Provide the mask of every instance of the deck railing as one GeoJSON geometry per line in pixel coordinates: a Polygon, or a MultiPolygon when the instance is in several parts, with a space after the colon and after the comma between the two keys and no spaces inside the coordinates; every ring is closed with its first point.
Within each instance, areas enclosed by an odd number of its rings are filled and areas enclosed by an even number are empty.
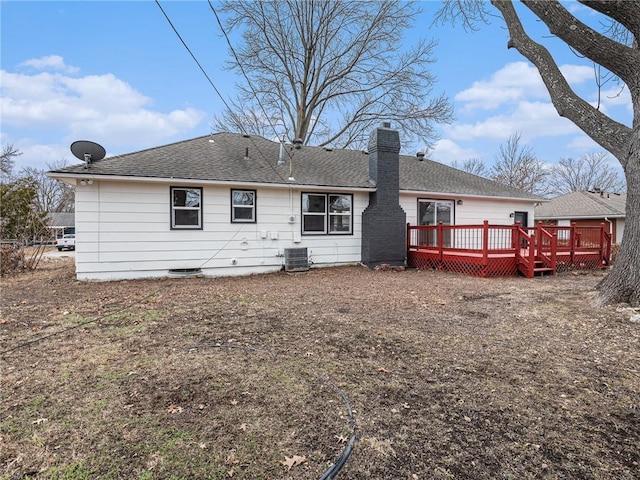
{"type": "Polygon", "coordinates": [[[465,257],[477,265],[480,260],[487,266],[490,258],[512,256],[518,269],[527,276],[533,276],[535,270],[550,270],[554,272],[559,268],[577,267],[590,268],[606,266],[610,264],[611,250],[611,237],[604,224],[595,227],[545,225],[540,222],[534,227],[524,227],[517,223],[513,225],[493,225],[486,221],[481,224],[471,225],[445,225],[441,223],[429,226],[418,226],[407,224],[407,252],[420,252],[431,260],[442,263],[447,258],[451,263],[456,255],[460,257],[459,261],[463,263],[465,257]]]}
{"type": "Polygon", "coordinates": [[[513,225],[491,225],[486,221],[480,225],[445,225],[441,222],[432,226],[417,226],[408,224],[407,242],[409,248],[430,247],[451,251],[459,250],[464,251],[501,251],[514,248],[513,241],[513,225]]]}

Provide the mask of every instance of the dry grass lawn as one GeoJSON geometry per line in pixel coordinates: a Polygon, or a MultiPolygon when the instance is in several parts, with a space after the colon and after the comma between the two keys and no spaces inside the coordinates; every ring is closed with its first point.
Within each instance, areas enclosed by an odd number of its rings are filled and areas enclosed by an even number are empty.
{"type": "Polygon", "coordinates": [[[284,273],[238,278],[200,278],[94,283],[76,282],[72,260],[45,260],[38,271],[0,280],[0,479],[318,479],[339,459],[355,430],[356,442],[339,479],[638,479],[640,470],[640,326],[616,306],[596,310],[589,302],[602,272],[570,273],[544,278],[475,279],[436,271],[373,271],[358,267],[319,269],[291,276],[284,273]]]}

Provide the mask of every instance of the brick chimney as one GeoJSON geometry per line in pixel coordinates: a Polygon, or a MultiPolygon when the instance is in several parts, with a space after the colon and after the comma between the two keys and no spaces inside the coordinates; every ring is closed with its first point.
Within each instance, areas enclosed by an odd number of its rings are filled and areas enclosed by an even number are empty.
{"type": "Polygon", "coordinates": [[[406,214],[399,204],[399,159],[400,143],[398,131],[391,129],[389,122],[384,124],[371,133],[368,146],[369,156],[369,176],[376,186],[376,191],[370,194],[368,207],[362,213],[362,244],[361,251],[362,263],[369,267],[374,267],[381,264],[398,265],[404,265],[406,256],[406,214]]]}

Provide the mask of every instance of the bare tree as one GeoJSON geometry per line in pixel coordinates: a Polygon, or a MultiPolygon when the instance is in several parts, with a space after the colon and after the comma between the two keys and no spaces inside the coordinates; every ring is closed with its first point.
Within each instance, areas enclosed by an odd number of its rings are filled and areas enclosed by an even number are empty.
{"type": "Polygon", "coordinates": [[[549,193],[549,187],[547,180],[549,169],[546,164],[537,158],[531,146],[521,144],[521,134],[517,132],[512,134],[504,144],[500,145],[499,153],[494,156],[495,161],[491,169],[491,177],[499,182],[536,195],[545,196],[549,193]]]}
{"type": "Polygon", "coordinates": [[[583,191],[597,188],[608,192],[621,192],[625,190],[625,186],[617,171],[609,162],[609,154],[603,151],[584,154],[579,158],[564,158],[552,167],[550,178],[551,187],[556,195],[577,191],[583,191]]]}
{"type": "MultiPolygon", "coordinates": [[[[559,115],[570,120],[619,161],[624,171],[627,188],[627,198],[625,230],[617,260],[610,272],[599,285],[598,304],[628,302],[633,305],[640,305],[640,225],[640,0],[614,1],[577,0],[601,19],[600,25],[614,25],[616,28],[604,28],[598,31],[580,20],[558,1],[541,1],[527,0],[520,2],[527,8],[546,26],[554,37],[561,40],[574,51],[615,75],[630,92],[633,110],[632,125],[625,125],[616,121],[578,95],[571,88],[550,51],[542,44],[532,39],[512,1],[492,0],[491,4],[505,21],[509,35],[508,48],[514,48],[537,68],[559,115]]],[[[465,26],[472,28],[479,22],[487,22],[492,17],[488,4],[480,0],[448,0],[439,12],[437,19],[462,21],[465,26]]]]}
{"type": "Polygon", "coordinates": [[[70,212],[74,210],[75,188],[60,181],[47,176],[45,171],[52,170],[56,170],[62,168],[67,164],[66,160],[62,159],[59,161],[47,164],[47,170],[42,170],[31,167],[26,167],[21,170],[20,177],[32,179],[36,190],[36,194],[34,202],[39,211],[48,213],[57,212],[70,212]]]}
{"type": "Polygon", "coordinates": [[[475,157],[466,160],[461,163],[454,161],[451,164],[452,167],[472,174],[485,177],[489,175],[489,172],[485,164],[481,159],[475,157]]]}
{"type": "Polygon", "coordinates": [[[393,0],[365,1],[331,0],[283,0],[276,2],[226,1],[222,10],[226,16],[226,30],[242,29],[242,45],[232,48],[233,59],[229,63],[230,68],[242,73],[247,83],[238,86],[239,96],[232,107],[214,120],[214,127],[221,130],[237,129],[244,132],[263,134],[271,128],[270,137],[285,135],[290,140],[300,138],[306,144],[331,145],[339,148],[364,146],[371,129],[384,121],[393,121],[405,138],[431,146],[436,138],[434,123],[452,120],[452,108],[444,96],[430,97],[435,80],[427,68],[432,61],[434,43],[421,40],[413,49],[404,49],[403,35],[416,19],[420,11],[416,4],[393,0]]]}
{"type": "Polygon", "coordinates": [[[13,172],[14,162],[14,158],[23,154],[19,150],[15,148],[13,144],[5,144],[2,148],[0,155],[0,177],[3,180],[8,180],[11,176],[13,172]]]}

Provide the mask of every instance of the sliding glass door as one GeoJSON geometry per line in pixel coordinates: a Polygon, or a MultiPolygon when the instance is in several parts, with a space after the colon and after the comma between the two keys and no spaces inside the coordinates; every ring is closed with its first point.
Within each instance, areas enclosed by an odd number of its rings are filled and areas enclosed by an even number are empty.
{"type": "MultiPolygon", "coordinates": [[[[418,199],[418,219],[419,225],[436,225],[441,222],[445,225],[452,225],[453,219],[453,201],[418,199]]],[[[438,242],[437,231],[432,231],[422,232],[421,244],[429,246],[437,246],[438,242]]],[[[445,230],[443,237],[443,247],[451,247],[451,234],[450,230],[445,230]]]]}

